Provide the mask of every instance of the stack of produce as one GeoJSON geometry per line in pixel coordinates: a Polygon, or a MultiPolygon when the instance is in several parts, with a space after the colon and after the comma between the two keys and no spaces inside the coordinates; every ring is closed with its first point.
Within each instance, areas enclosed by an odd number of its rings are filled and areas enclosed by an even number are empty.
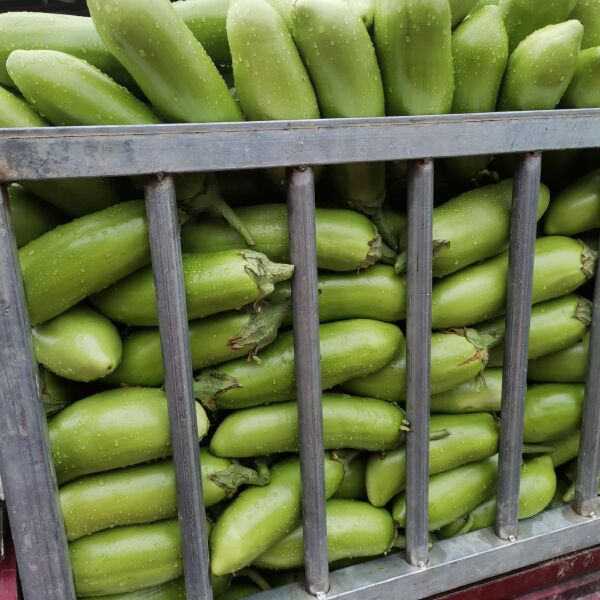
{"type": "MultiPolygon", "coordinates": [[[[2,127],[40,127],[54,125],[110,125],[408,115],[600,106],[600,0],[503,0],[499,3],[469,0],[184,0],[87,0],[92,18],[11,13],[0,16],[0,115],[2,127]]],[[[8,189],[14,223],[77,594],[107,600],[185,598],[175,485],[146,216],[138,178],[23,182],[8,189]]],[[[229,600],[298,578],[302,564],[301,490],[295,388],[287,209],[282,200],[282,170],[264,173],[190,174],[176,177],[192,360],[195,373],[196,412],[215,596],[229,600]]],[[[329,559],[333,569],[402,549],[406,524],[405,375],[406,258],[401,165],[366,162],[318,169],[317,248],[329,559]]],[[[433,540],[491,526],[494,520],[512,181],[510,159],[472,156],[442,161],[435,182],[429,518],[433,540]]],[[[520,519],[568,500],[578,446],[591,317],[591,293],[597,253],[578,237],[600,228],[600,172],[597,154],[553,155],[554,168],[540,191],[530,338],[520,519]]]]}

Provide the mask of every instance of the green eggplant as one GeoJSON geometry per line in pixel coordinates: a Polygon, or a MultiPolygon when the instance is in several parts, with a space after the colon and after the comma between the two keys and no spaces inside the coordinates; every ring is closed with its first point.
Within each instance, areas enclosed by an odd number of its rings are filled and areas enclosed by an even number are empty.
{"type": "MultiPolygon", "coordinates": [[[[557,480],[552,461],[546,455],[528,460],[522,467],[520,484],[518,518],[525,519],[533,516],[543,511],[551,502],[556,490],[557,480]]],[[[496,495],[494,494],[468,514],[442,528],[437,534],[442,539],[492,526],[495,522],[496,512],[496,495]]]]}
{"type": "MultiPolygon", "coordinates": [[[[345,0],[297,0],[293,3],[292,18],[292,29],[295,42],[313,83],[322,116],[331,118],[374,117],[384,116],[385,112],[383,86],[374,48],[368,33],[360,17],[353,11],[349,9],[345,0]]],[[[381,163],[355,163],[348,165],[337,165],[329,169],[337,196],[351,207],[370,215],[376,214],[385,199],[385,166],[381,163]]]]}
{"type": "Polygon", "coordinates": [[[421,115],[450,113],[452,107],[454,87],[454,75],[452,54],[451,31],[452,16],[448,0],[379,0],[375,15],[374,38],[384,83],[387,115],[421,115]]]}
{"type": "MultiPolygon", "coordinates": [[[[481,263],[466,268],[434,283],[432,297],[432,324],[435,329],[443,329],[466,326],[498,316],[505,312],[508,265],[508,251],[481,263]]],[[[559,297],[572,292],[583,284],[594,275],[597,255],[581,242],[570,238],[560,236],[538,237],[535,246],[535,256],[532,300],[533,304],[559,297]]]]}
{"type": "Polygon", "coordinates": [[[103,289],[144,266],[150,261],[150,253],[145,206],[142,201],[132,201],[113,206],[57,227],[19,249],[19,258],[30,318],[33,325],[37,325],[59,315],[88,296],[103,289]]]}
{"type": "MultiPolygon", "coordinates": [[[[481,336],[473,329],[433,332],[431,344],[431,393],[435,394],[449,390],[477,376],[486,365],[488,354],[487,349],[492,340],[490,336],[481,336]]],[[[341,387],[347,393],[358,396],[377,398],[393,402],[405,401],[406,353],[406,344],[402,343],[394,359],[381,369],[366,375],[357,377],[343,383],[341,387]]]]}
{"type": "Polygon", "coordinates": [[[101,378],[115,370],[121,359],[122,353],[122,342],[118,331],[112,322],[89,307],[81,305],[73,308],[50,320],[33,328],[32,332],[35,352],[37,361],[54,373],[66,379],[83,382],[93,381],[101,378]]]}
{"type": "Polygon", "coordinates": [[[472,12],[477,0],[449,0],[452,17],[452,27],[454,28],[458,26],[465,18],[468,14],[472,12]]]}
{"type": "MultiPolygon", "coordinates": [[[[373,265],[384,257],[394,259],[394,254],[382,244],[381,237],[373,223],[364,216],[350,210],[327,208],[316,208],[317,260],[319,268],[334,271],[359,271],[373,265]]],[[[255,240],[252,250],[265,253],[274,262],[289,262],[289,243],[287,209],[284,204],[262,204],[237,208],[236,214],[255,240]]],[[[247,246],[243,239],[225,220],[201,218],[187,223],[182,229],[182,247],[184,252],[206,252],[229,249],[239,249],[247,246]]]]}
{"type": "Polygon", "coordinates": [[[293,7],[293,27],[294,39],[313,82],[323,117],[371,117],[384,115],[384,104],[383,89],[374,49],[367,32],[359,17],[352,12],[348,12],[345,0],[295,0],[293,7]]]}
{"type": "Polygon", "coordinates": [[[94,600],[186,600],[186,595],[185,586],[183,578],[179,578],[170,581],[166,583],[144,588],[137,591],[98,596],[93,596],[94,600]]]}
{"type": "MultiPolygon", "coordinates": [[[[513,180],[508,179],[496,184],[490,185],[466,192],[447,201],[434,209],[433,224],[433,274],[437,277],[442,277],[458,271],[467,266],[496,255],[507,248],[510,229],[510,217],[512,204],[513,180]]],[[[550,196],[548,188],[542,184],[538,199],[538,219],[543,216],[549,204],[550,196]]]]}
{"type": "MultiPolygon", "coordinates": [[[[59,496],[68,541],[72,541],[99,531],[115,527],[153,522],[177,516],[175,469],[172,460],[161,460],[81,477],[60,487],[59,496]]],[[[200,451],[204,505],[209,507],[235,495],[241,485],[266,485],[269,481],[268,473],[260,473],[229,459],[214,457],[204,447],[200,451]]]]}
{"type": "Polygon", "coordinates": [[[561,105],[567,108],[581,109],[586,108],[600,108],[600,46],[582,50],[578,57],[575,72],[570,84],[562,99],[561,105]]]}
{"type": "Polygon", "coordinates": [[[69,544],[69,555],[77,596],[97,596],[127,592],[133,592],[179,578],[183,573],[183,561],[180,523],[178,519],[171,519],[149,524],[119,527],[86,536],[69,544]]]}
{"type": "MultiPolygon", "coordinates": [[[[577,461],[573,460],[569,464],[566,469],[566,480],[570,483],[564,491],[562,497],[562,501],[565,503],[572,503],[575,498],[576,490],[577,465],[577,461]]],[[[600,482],[599,480],[598,493],[600,496],[600,482]]]]}
{"type": "MultiPolygon", "coordinates": [[[[232,311],[222,312],[210,317],[194,320],[189,323],[189,338],[193,370],[197,370],[221,363],[242,356],[255,357],[260,350],[275,340],[283,319],[290,313],[289,304],[275,305],[263,300],[257,313],[251,306],[241,311],[232,311]]],[[[164,371],[162,359],[160,335],[158,328],[144,328],[135,330],[123,341],[123,357],[116,370],[104,378],[104,382],[114,385],[145,386],[161,386],[164,382],[164,371]]]]}
{"type": "Polygon", "coordinates": [[[584,396],[584,384],[575,384],[547,383],[532,386],[528,388],[525,402],[524,433],[524,443],[541,443],[555,440],[559,440],[580,427],[584,396]]]}
{"type": "Polygon", "coordinates": [[[474,378],[448,391],[432,395],[430,401],[430,409],[432,413],[470,413],[483,411],[488,412],[499,412],[501,408],[502,382],[502,368],[487,368],[474,378]]]}
{"type": "MultiPolygon", "coordinates": [[[[550,25],[534,32],[522,41],[510,56],[499,98],[498,110],[509,111],[554,109],[559,103],[574,76],[583,33],[583,26],[575,19],[554,25],[550,25]]],[[[566,0],[555,0],[562,3],[566,0]]]]}
{"type": "Polygon", "coordinates": [[[532,33],[549,25],[561,23],[567,20],[579,0],[500,0],[499,6],[508,32],[511,52],[526,38],[532,33]]]}
{"type": "MultiPolygon", "coordinates": [[[[406,278],[395,274],[394,267],[378,264],[367,269],[354,272],[335,273],[321,272],[318,277],[319,322],[326,322],[352,318],[370,318],[382,321],[396,322],[404,319],[406,314],[406,278]]],[[[291,301],[291,286],[288,281],[277,285],[269,300],[276,304],[291,301]]],[[[291,315],[283,322],[289,326],[292,322],[291,315]]]]}
{"type": "MultiPolygon", "coordinates": [[[[281,461],[272,467],[270,483],[263,487],[251,487],[246,489],[231,502],[227,506],[217,521],[210,536],[211,570],[214,575],[223,575],[237,571],[249,565],[259,556],[297,527],[301,517],[301,486],[300,465],[298,457],[291,457],[281,461]]],[[[324,462],[326,498],[331,497],[338,489],[344,479],[344,466],[326,453],[324,462]]]]}
{"type": "Polygon", "coordinates": [[[237,581],[237,577],[228,589],[218,596],[215,596],[216,600],[240,600],[243,598],[257,594],[262,591],[261,588],[247,580],[241,581],[237,581]]]}
{"type": "MultiPolygon", "coordinates": [[[[195,319],[211,315],[224,311],[237,309],[260,300],[271,294],[276,283],[288,280],[293,274],[293,265],[273,263],[264,254],[248,250],[225,250],[200,254],[186,254],[183,259],[183,268],[188,318],[195,319]]],[[[152,267],[138,271],[92,298],[93,305],[112,320],[130,325],[145,326],[158,326],[158,313],[152,267]]]]}
{"type": "MultiPolygon", "coordinates": [[[[383,451],[397,448],[404,440],[405,418],[404,411],[391,403],[371,398],[361,398],[340,394],[325,393],[322,398],[324,449],[358,449],[374,451],[383,451]]],[[[259,457],[278,453],[297,452],[299,447],[297,401],[291,401],[253,407],[232,412],[216,427],[210,445],[210,451],[215,456],[233,458],[259,457]]]]}
{"type": "Polygon", "coordinates": [[[64,53],[50,50],[16,50],[10,54],[6,63],[6,68],[19,90],[38,112],[54,125],[61,126],[156,124],[160,122],[150,109],[125,88],[115,82],[106,75],[84,60],[64,53]]]}
{"type": "MultiPolygon", "coordinates": [[[[105,178],[72,179],[30,180],[21,182],[22,186],[28,191],[54,206],[69,216],[77,217],[101,210],[118,202],[123,194],[122,186],[113,179],[105,178]]],[[[9,128],[45,127],[49,124],[22,98],[0,86],[0,127],[9,128]]],[[[0,15],[0,19],[5,15],[0,15]]]]}
{"type": "Polygon", "coordinates": [[[366,468],[368,453],[362,452],[350,459],[348,463],[345,463],[345,469],[344,480],[333,497],[334,498],[359,500],[367,498],[366,483],[366,468]]]}
{"type": "Polygon", "coordinates": [[[584,27],[584,34],[582,42],[582,48],[585,49],[593,47],[600,46],[600,0],[579,0],[570,15],[570,18],[580,21],[584,27]]]}
{"type": "MultiPolygon", "coordinates": [[[[332,499],[327,502],[326,508],[328,559],[330,563],[341,559],[382,555],[390,549],[396,533],[393,520],[387,510],[374,507],[368,503],[350,499],[332,499]]],[[[303,527],[299,526],[257,558],[253,564],[258,567],[273,570],[296,568],[304,565],[303,527]]]]}
{"type": "MultiPolygon", "coordinates": [[[[291,400],[296,397],[293,335],[291,331],[283,334],[262,352],[260,363],[239,358],[201,373],[195,380],[195,396],[210,408],[237,409],[291,400]]],[[[400,329],[393,324],[364,319],[353,319],[320,325],[320,347],[322,388],[326,390],[341,384],[357,374],[364,375],[378,371],[390,362],[404,345],[404,337],[400,329]]],[[[364,393],[362,397],[374,397],[364,393]]]]}
{"type": "Polygon", "coordinates": [[[65,222],[67,216],[62,214],[52,206],[40,200],[19,185],[13,184],[8,187],[8,198],[13,228],[18,249],[52,229],[65,222]]]}
{"type": "MultiPolygon", "coordinates": [[[[455,85],[452,108],[452,113],[474,113],[495,111],[500,87],[508,59],[508,37],[498,7],[494,6],[486,6],[462,22],[452,33],[452,49],[455,85]]],[[[469,179],[476,176],[485,169],[491,160],[491,156],[474,156],[472,157],[458,157],[446,159],[443,164],[447,172],[455,179],[469,179]]]]}
{"type": "MultiPolygon", "coordinates": [[[[429,531],[435,531],[458,519],[475,508],[493,493],[497,474],[497,455],[478,462],[469,463],[444,472],[433,475],[429,478],[429,497],[428,501],[429,531]]],[[[392,509],[392,516],[399,527],[406,528],[406,497],[402,492],[394,501],[392,509]]]]}
{"type": "Polygon", "coordinates": [[[588,333],[581,341],[566,349],[539,358],[528,362],[528,378],[533,381],[546,382],[561,382],[565,383],[574,382],[585,382],[587,373],[589,353],[589,342],[590,338],[588,333]]]}
{"type": "MultiPolygon", "coordinates": [[[[495,418],[490,413],[472,413],[474,414],[432,415],[430,421],[429,474],[440,473],[468,463],[479,461],[494,455],[498,450],[499,429],[495,418]]],[[[369,501],[375,506],[384,506],[397,494],[405,489],[407,464],[406,447],[402,447],[385,453],[371,453],[367,462],[366,475],[366,488],[369,501]]]]}
{"type": "Polygon", "coordinates": [[[15,127],[19,128],[42,127],[48,126],[48,124],[23,98],[4,88],[0,87],[0,106],[2,109],[0,112],[0,126],[3,128],[11,128],[15,127]]]}
{"type": "Polygon", "coordinates": [[[165,119],[177,122],[214,122],[242,120],[242,115],[225,82],[207,53],[188,28],[169,0],[128,0],[125,4],[118,0],[88,0],[88,8],[97,31],[109,50],[130,73],[152,104],[165,119]]]}
{"type": "MultiPolygon", "coordinates": [[[[89,474],[102,472],[166,457],[171,455],[171,444],[167,398],[163,391],[151,388],[122,388],[96,394],[78,401],[63,410],[51,419],[48,424],[49,435],[57,478],[60,484],[89,474]]],[[[196,417],[199,441],[208,433],[209,421],[202,407],[195,402],[196,417]]]]}
{"type": "MultiPolygon", "coordinates": [[[[506,179],[496,184],[488,185],[465,192],[437,206],[433,213],[433,275],[437,277],[448,275],[465,267],[496,255],[508,247],[513,189],[513,179],[506,179]]],[[[538,199],[538,218],[542,217],[547,210],[551,194],[546,186],[542,184],[538,199]]],[[[392,223],[390,214],[386,212],[386,218],[401,246],[405,246],[404,238],[406,231],[405,222],[392,223]]],[[[406,261],[406,252],[402,252],[396,262],[396,269],[399,273],[404,269],[406,261]]]]}
{"type": "Polygon", "coordinates": [[[508,60],[508,37],[498,7],[486,6],[461,24],[452,34],[452,51],[454,64],[455,88],[452,109],[452,113],[466,113],[493,112],[496,106],[499,90],[508,60]]]}
{"type": "Polygon", "coordinates": [[[226,29],[226,19],[230,0],[179,0],[172,3],[176,12],[203,47],[217,67],[224,67],[231,65],[231,58],[226,29]]]}
{"type": "MultiPolygon", "coordinates": [[[[592,315],[592,304],[588,299],[574,295],[570,295],[537,304],[532,308],[529,335],[528,358],[533,359],[562,350],[571,346],[583,338],[591,325],[592,315]]],[[[505,326],[505,318],[500,318],[493,321],[477,326],[478,332],[492,334],[495,339],[502,339],[505,326]]],[[[503,344],[498,344],[490,350],[488,366],[501,366],[504,361],[504,349],[503,344]]]]}
{"type": "MultiPolygon", "coordinates": [[[[227,35],[231,51],[235,87],[243,113],[250,121],[318,119],[320,115],[316,96],[311,82],[288,27],[276,9],[266,0],[231,0],[227,18],[227,35]],[[271,64],[269,69],[264,68],[264,64],[271,64]]],[[[278,184],[285,181],[285,168],[276,168],[268,171],[268,176],[278,184]]],[[[286,0],[281,0],[282,4],[289,6],[291,19],[291,4],[286,0]]]]}
{"type": "Polygon", "coordinates": [[[596,169],[577,180],[560,192],[552,201],[544,221],[544,232],[549,235],[573,235],[600,227],[600,169],[596,169]]]}
{"type": "Polygon", "coordinates": [[[577,431],[559,439],[552,441],[549,445],[555,448],[548,454],[555,468],[560,466],[570,461],[578,456],[580,443],[580,432],[577,431]]]}
{"type": "Polygon", "coordinates": [[[41,12],[23,12],[19,11],[0,14],[0,84],[14,88],[14,83],[6,69],[6,61],[11,52],[15,50],[43,49],[60,51],[86,60],[118,82],[130,88],[135,88],[135,82],[127,71],[105,46],[98,35],[90,18],[65,14],[52,14],[41,12]]]}
{"type": "Polygon", "coordinates": [[[477,0],[470,11],[469,16],[473,15],[486,6],[498,6],[501,0],[477,0]]]}
{"type": "Polygon", "coordinates": [[[231,0],[227,18],[227,33],[232,55],[233,70],[236,88],[244,114],[251,120],[319,119],[319,109],[316,96],[309,77],[292,37],[280,15],[266,0],[231,0]],[[269,69],[265,69],[265,64],[270,64],[269,69]]]}

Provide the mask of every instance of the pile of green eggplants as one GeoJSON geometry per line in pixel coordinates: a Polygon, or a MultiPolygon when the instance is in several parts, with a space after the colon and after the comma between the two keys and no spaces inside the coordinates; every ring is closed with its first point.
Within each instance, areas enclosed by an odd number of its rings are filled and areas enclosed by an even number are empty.
{"type": "MultiPolygon", "coordinates": [[[[0,126],[5,128],[308,119],[600,107],[600,0],[87,0],[91,17],[19,12],[0,14],[0,126]]],[[[7,189],[16,238],[77,597],[110,600],[180,600],[186,598],[164,372],[142,183],[137,177],[18,181],[7,189]]],[[[232,600],[299,579],[303,564],[300,462],[291,301],[291,277],[283,169],[176,176],[201,469],[215,598],[232,600]]],[[[403,549],[406,523],[406,436],[411,427],[404,411],[406,375],[406,263],[405,170],[402,163],[365,162],[318,168],[316,226],[328,553],[332,570],[403,549]]],[[[433,225],[429,526],[433,541],[494,525],[513,169],[511,156],[478,156],[438,160],[433,225]]],[[[600,155],[591,151],[548,154],[539,195],[519,517],[525,519],[572,500],[588,356],[600,221],[600,155]]]]}

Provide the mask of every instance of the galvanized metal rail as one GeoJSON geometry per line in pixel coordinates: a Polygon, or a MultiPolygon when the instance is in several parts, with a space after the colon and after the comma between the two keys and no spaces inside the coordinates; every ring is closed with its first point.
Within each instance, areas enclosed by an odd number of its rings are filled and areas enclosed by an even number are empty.
{"type": "Polygon", "coordinates": [[[513,189],[509,259],[509,278],[507,288],[506,315],[505,360],[503,370],[502,400],[496,530],[497,536],[513,541],[517,534],[519,486],[522,457],[525,399],[527,384],[527,368],[537,217],[541,170],[541,153],[523,154],[517,164],[513,189]]]}
{"type": "MultiPolygon", "coordinates": [[[[372,598],[421,598],[599,543],[600,521],[596,520],[600,438],[600,288],[597,284],[590,358],[590,372],[582,428],[581,455],[575,507],[582,517],[568,508],[551,511],[517,525],[521,440],[535,226],[541,154],[544,150],[596,147],[600,140],[600,110],[427,117],[228,124],[0,130],[0,182],[4,185],[16,180],[150,174],[146,196],[174,454],[188,598],[211,600],[200,471],[191,386],[191,369],[172,179],[170,173],[291,166],[288,182],[290,253],[297,270],[292,284],[302,474],[306,583],[264,593],[264,600],[320,597],[368,600],[372,598]],[[407,407],[412,429],[407,435],[409,466],[407,477],[407,559],[396,555],[329,574],[326,557],[321,397],[316,277],[314,182],[311,169],[298,165],[312,165],[409,159],[409,225],[407,407]],[[429,374],[433,157],[525,152],[517,166],[508,286],[506,360],[504,379],[497,537],[490,529],[435,544],[431,553],[427,553],[427,495],[429,374]]],[[[26,600],[74,600],[68,556],[30,338],[26,306],[4,187],[0,197],[0,426],[0,463],[26,600]]]]}
{"type": "Polygon", "coordinates": [[[204,530],[206,519],[201,478],[193,378],[187,314],[175,187],[173,177],[160,174],[148,181],[145,186],[146,208],[157,302],[162,353],[165,375],[165,387],[168,400],[173,456],[175,467],[178,507],[184,551],[184,568],[187,596],[191,598],[208,598],[212,597],[209,564],[208,540],[204,530]]]}
{"type": "Polygon", "coordinates": [[[411,428],[407,436],[407,501],[406,552],[408,563],[422,568],[428,562],[428,531],[429,421],[431,327],[432,317],[431,311],[434,183],[434,162],[430,159],[408,163],[408,232],[407,285],[410,290],[407,299],[406,338],[407,342],[406,375],[406,412],[411,428]]]}

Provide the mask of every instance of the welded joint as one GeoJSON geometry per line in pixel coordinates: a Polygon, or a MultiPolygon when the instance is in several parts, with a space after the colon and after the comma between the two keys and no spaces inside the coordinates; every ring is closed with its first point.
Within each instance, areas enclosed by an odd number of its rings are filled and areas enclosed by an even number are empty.
{"type": "Polygon", "coordinates": [[[596,520],[599,516],[597,512],[597,501],[593,501],[590,503],[585,503],[580,506],[574,505],[573,510],[578,516],[586,518],[592,520],[596,520]]]}
{"type": "Polygon", "coordinates": [[[154,181],[155,182],[162,183],[167,176],[167,173],[163,172],[158,172],[151,175],[149,175],[150,182],[154,181]]]}
{"type": "Polygon", "coordinates": [[[7,185],[13,182],[15,178],[15,174],[9,163],[5,160],[0,160],[0,185],[7,185]]]}

